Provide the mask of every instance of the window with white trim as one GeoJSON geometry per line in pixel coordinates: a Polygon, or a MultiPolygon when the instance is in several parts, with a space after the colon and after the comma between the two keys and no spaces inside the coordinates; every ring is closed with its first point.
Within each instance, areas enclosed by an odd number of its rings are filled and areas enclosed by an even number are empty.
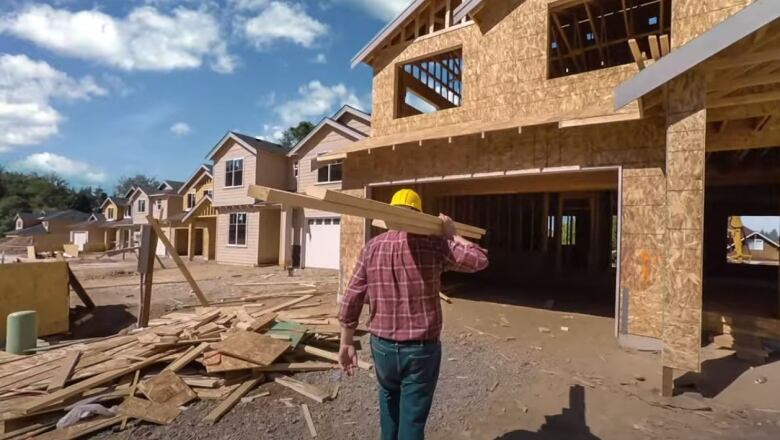
{"type": "Polygon", "coordinates": [[[187,196],[187,209],[190,210],[195,206],[196,202],[196,194],[194,193],[188,193],[187,196]]]}
{"type": "Polygon", "coordinates": [[[751,251],[764,251],[765,247],[765,243],[763,239],[759,238],[753,238],[749,243],[749,247],[751,251]]]}
{"type": "Polygon", "coordinates": [[[293,165],[293,169],[294,177],[297,178],[299,174],[299,162],[297,161],[295,161],[293,165]]]}
{"type": "Polygon", "coordinates": [[[247,221],[247,213],[233,213],[229,215],[228,245],[235,246],[241,246],[246,245],[247,221]]]}
{"type": "Polygon", "coordinates": [[[227,160],[225,164],[225,187],[239,187],[243,186],[243,173],[244,159],[233,159],[231,160],[227,160]]]}
{"type": "Polygon", "coordinates": [[[16,230],[20,230],[23,229],[24,223],[23,225],[23,221],[21,218],[17,220],[16,226],[16,230]]]}
{"type": "Polygon", "coordinates": [[[343,162],[339,161],[335,163],[329,164],[318,169],[318,174],[317,183],[327,183],[342,182],[342,163],[343,162]]]}
{"type": "Polygon", "coordinates": [[[137,201],[137,209],[139,213],[145,213],[146,211],[146,200],[142,199],[137,201]]]}
{"type": "Polygon", "coordinates": [[[106,216],[108,220],[114,220],[114,208],[111,207],[107,209],[107,214],[106,216]]]}

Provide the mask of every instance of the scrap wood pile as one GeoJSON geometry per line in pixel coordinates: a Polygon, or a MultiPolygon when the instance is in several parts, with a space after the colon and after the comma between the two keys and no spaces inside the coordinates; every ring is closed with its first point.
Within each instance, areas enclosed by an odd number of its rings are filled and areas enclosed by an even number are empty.
{"type": "MultiPolygon", "coordinates": [[[[189,312],[175,312],[151,321],[149,327],[121,335],[85,342],[73,341],[29,357],[0,357],[0,410],[3,424],[2,439],[73,439],[115,426],[123,429],[130,419],[156,424],[170,424],[181,414],[182,407],[198,400],[214,400],[220,403],[204,418],[204,423],[215,423],[257,386],[267,381],[273,381],[319,403],[335,398],[334,392],[294,379],[288,375],[299,372],[337,369],[338,325],[330,310],[321,312],[306,304],[315,296],[305,295],[290,299],[277,306],[267,307],[256,302],[222,307],[198,307],[189,312]],[[90,412],[98,416],[81,419],[80,413],[90,412]]],[[[360,362],[359,367],[365,369],[373,368],[369,362],[360,362]]],[[[260,395],[244,398],[251,400],[260,395]]]]}

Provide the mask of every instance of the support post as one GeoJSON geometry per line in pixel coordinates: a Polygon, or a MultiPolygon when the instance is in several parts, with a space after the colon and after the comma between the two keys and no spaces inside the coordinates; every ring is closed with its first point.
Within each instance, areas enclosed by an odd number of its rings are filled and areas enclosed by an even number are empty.
{"type": "Polygon", "coordinates": [[[289,207],[283,207],[280,214],[280,238],[279,261],[279,265],[284,268],[288,268],[292,267],[292,230],[293,208],[289,207]]]}
{"type": "Polygon", "coordinates": [[[148,326],[150,313],[153,282],[155,255],[158,237],[156,231],[151,227],[146,225],[141,227],[141,248],[139,252],[138,267],[138,271],[141,278],[138,319],[137,323],[139,328],[144,328],[148,326]]]}
{"type": "Polygon", "coordinates": [[[666,99],[667,117],[666,156],[666,187],[665,284],[663,324],[663,367],[686,371],[699,372],[701,358],[703,249],[705,154],[707,123],[706,96],[706,80],[703,74],[693,71],[680,76],[668,84],[666,99]]]}
{"type": "Polygon", "coordinates": [[[673,397],[674,393],[674,369],[669,367],[664,366],[662,370],[662,397],[673,397]]]}
{"type": "Polygon", "coordinates": [[[203,243],[202,241],[203,256],[205,261],[211,261],[211,253],[210,251],[211,247],[210,240],[211,240],[209,228],[207,224],[203,231],[203,243]]]}
{"type": "Polygon", "coordinates": [[[91,310],[95,308],[95,304],[89,296],[76,276],[68,265],[69,284],[88,310],[91,310]]]}
{"type": "Polygon", "coordinates": [[[195,253],[195,229],[194,224],[192,221],[188,226],[188,260],[193,262],[195,253]]]}

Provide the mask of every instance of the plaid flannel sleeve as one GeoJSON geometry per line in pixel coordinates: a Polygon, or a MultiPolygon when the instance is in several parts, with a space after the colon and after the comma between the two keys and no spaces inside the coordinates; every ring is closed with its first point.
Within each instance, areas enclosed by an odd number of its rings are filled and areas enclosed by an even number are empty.
{"type": "Polygon", "coordinates": [[[349,284],[341,300],[338,318],[342,326],[346,328],[353,329],[357,328],[362,309],[368,290],[368,285],[366,269],[364,258],[365,258],[365,250],[361,253],[349,284]]]}
{"type": "Polygon", "coordinates": [[[487,251],[476,244],[471,243],[467,244],[461,243],[454,240],[446,240],[444,245],[445,265],[445,270],[466,273],[474,273],[484,270],[488,265],[488,260],[487,251]]]}

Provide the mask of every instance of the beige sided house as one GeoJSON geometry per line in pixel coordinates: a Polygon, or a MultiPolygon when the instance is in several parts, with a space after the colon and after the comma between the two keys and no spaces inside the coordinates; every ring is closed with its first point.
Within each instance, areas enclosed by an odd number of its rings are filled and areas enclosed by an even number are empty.
{"type": "Polygon", "coordinates": [[[213,205],[213,191],[214,185],[211,165],[201,165],[196,171],[181,187],[178,192],[182,199],[182,212],[177,215],[186,233],[187,250],[186,254],[191,261],[198,255],[207,261],[216,259],[216,230],[217,212],[213,205]]]}
{"type": "Polygon", "coordinates": [[[27,213],[17,214],[15,221],[16,230],[6,234],[7,237],[26,238],[29,246],[34,246],[37,252],[47,252],[62,251],[64,245],[70,242],[70,228],[74,225],[85,221],[89,218],[90,214],[74,210],[42,212],[39,216],[27,213]]]}
{"type": "Polygon", "coordinates": [[[86,221],[70,226],[70,243],[76,246],[79,252],[101,252],[109,249],[109,245],[114,243],[109,240],[115,237],[114,231],[106,229],[107,222],[105,216],[101,213],[93,213],[86,221]]]}
{"type": "MultiPolygon", "coordinates": [[[[293,175],[298,193],[305,193],[311,186],[318,186],[332,190],[341,190],[342,166],[339,161],[319,168],[312,167],[312,163],[317,157],[343,148],[370,135],[370,115],[350,106],[345,106],[334,115],[323,119],[308,135],[295,145],[288,154],[293,163],[293,175]]],[[[335,269],[339,269],[340,257],[340,215],[308,209],[295,208],[291,214],[293,234],[287,235],[292,243],[292,264],[301,267],[335,269]]],[[[289,244],[286,249],[290,250],[289,244]]]]}
{"type": "MultiPolygon", "coordinates": [[[[104,238],[105,250],[125,248],[132,247],[134,234],[137,229],[132,220],[132,207],[129,199],[120,197],[109,197],[103,203],[100,208],[102,217],[104,219],[103,224],[98,226],[104,230],[104,238]]],[[[79,232],[87,232],[86,240],[93,241],[92,234],[90,231],[74,231],[74,233],[79,232]]],[[[133,188],[124,196],[130,196],[136,190],[133,188]]],[[[71,243],[78,244],[75,235],[71,243]]]]}
{"type": "MultiPolygon", "coordinates": [[[[773,0],[643,0],[628,2],[615,0],[416,0],[358,53],[353,64],[366,63],[373,71],[372,136],[317,159],[318,168],[343,161],[343,191],[387,202],[395,189],[409,186],[421,192],[427,213],[446,212],[463,222],[488,229],[481,243],[490,250],[491,268],[471,278],[476,286],[496,284],[533,304],[543,305],[553,297],[557,308],[614,316],[616,337],[621,344],[655,348],[663,351],[664,392],[671,393],[674,370],[700,371],[702,332],[725,332],[719,323],[735,314],[748,315],[741,323],[770,322],[761,328],[780,328],[780,301],[777,266],[731,267],[727,261],[727,229],[729,215],[780,215],[780,18],[780,2],[773,0]]],[[[375,233],[365,220],[344,216],[341,222],[342,285],[348,281],[361,246],[375,233]]],[[[780,340],[780,331],[765,336],[780,340]]]]}
{"type": "Polygon", "coordinates": [[[212,206],[217,210],[216,225],[216,262],[223,264],[246,265],[254,266],[279,263],[281,207],[275,204],[259,203],[247,195],[248,186],[254,184],[283,189],[291,189],[289,175],[291,171],[284,147],[253,137],[229,131],[210,152],[206,158],[213,161],[213,197],[212,206]]]}

